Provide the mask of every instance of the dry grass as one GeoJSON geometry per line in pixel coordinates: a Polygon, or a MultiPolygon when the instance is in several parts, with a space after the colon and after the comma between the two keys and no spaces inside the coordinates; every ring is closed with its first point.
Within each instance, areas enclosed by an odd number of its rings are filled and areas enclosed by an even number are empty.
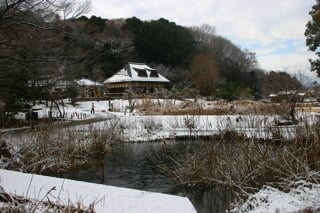
{"type": "Polygon", "coordinates": [[[16,213],[31,212],[45,212],[68,213],[95,213],[94,205],[90,205],[89,207],[85,207],[82,203],[79,202],[75,204],[71,203],[69,200],[67,204],[59,204],[51,200],[52,195],[50,195],[52,191],[56,190],[55,188],[51,188],[41,200],[34,200],[27,197],[19,196],[13,194],[7,193],[0,185],[0,212],[16,213]]]}
{"type": "MultiPolygon", "coordinates": [[[[57,174],[87,163],[94,159],[102,159],[111,149],[110,143],[116,141],[121,140],[121,136],[119,132],[119,123],[116,121],[106,123],[101,129],[94,128],[92,125],[86,125],[81,129],[78,127],[63,127],[56,125],[43,126],[39,129],[24,135],[23,140],[19,146],[19,150],[14,150],[3,140],[1,141],[0,156],[8,158],[9,163],[6,168],[13,170],[17,170],[30,173],[45,174],[57,174]]],[[[50,189],[44,198],[37,200],[30,199],[27,197],[22,197],[7,193],[0,185],[0,212],[74,212],[93,213],[95,203],[87,207],[80,202],[74,203],[69,201],[63,204],[50,200],[53,196],[48,196],[56,188],[50,189]]]]}
{"type": "Polygon", "coordinates": [[[75,129],[74,127],[67,127],[61,128],[56,125],[50,125],[42,127],[40,130],[31,132],[24,137],[19,149],[15,152],[10,161],[8,168],[13,170],[18,169],[25,172],[41,174],[58,174],[87,163],[94,158],[102,158],[111,150],[110,143],[119,140],[121,136],[116,124],[111,123],[101,129],[96,129],[89,125],[84,129],[80,131],[75,129]]]}
{"type": "Polygon", "coordinates": [[[298,107],[297,110],[307,112],[313,112],[320,113],[320,107],[310,106],[300,106],[302,107],[298,107]]]}
{"type": "Polygon", "coordinates": [[[301,179],[315,182],[319,182],[320,180],[310,180],[312,171],[320,171],[320,137],[319,133],[315,127],[306,126],[297,128],[293,139],[288,140],[278,136],[270,139],[252,138],[248,138],[230,129],[224,130],[209,141],[200,141],[196,143],[187,144],[186,148],[182,154],[174,153],[158,156],[154,159],[157,166],[175,181],[177,185],[188,187],[210,188],[221,185],[233,192],[235,197],[240,198],[244,198],[250,193],[259,189],[265,184],[278,184],[284,180],[299,180],[301,179]]]}
{"type": "Polygon", "coordinates": [[[173,100],[161,102],[156,99],[144,99],[136,106],[136,110],[146,115],[221,115],[230,114],[228,115],[237,114],[273,114],[280,111],[282,112],[281,108],[284,108],[285,104],[279,105],[281,104],[266,103],[247,100],[235,101],[231,102],[221,101],[207,101],[205,102],[188,100],[178,101],[173,100]]]}

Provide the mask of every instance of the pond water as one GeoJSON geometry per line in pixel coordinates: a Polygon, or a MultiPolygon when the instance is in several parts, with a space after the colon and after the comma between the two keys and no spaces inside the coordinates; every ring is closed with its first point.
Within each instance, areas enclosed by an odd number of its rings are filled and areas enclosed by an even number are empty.
{"type": "MultiPolygon", "coordinates": [[[[208,191],[192,189],[177,189],[171,179],[162,174],[154,165],[150,159],[151,156],[163,151],[164,147],[163,143],[158,142],[156,143],[126,143],[114,145],[113,152],[107,155],[104,159],[98,160],[89,166],[64,174],[65,178],[109,185],[136,189],[148,191],[164,193],[188,197],[198,212],[208,213],[221,212],[225,212],[230,198],[228,191],[222,188],[208,191]]],[[[183,150],[183,147],[192,142],[171,141],[166,143],[165,148],[176,151],[183,150]]]]}

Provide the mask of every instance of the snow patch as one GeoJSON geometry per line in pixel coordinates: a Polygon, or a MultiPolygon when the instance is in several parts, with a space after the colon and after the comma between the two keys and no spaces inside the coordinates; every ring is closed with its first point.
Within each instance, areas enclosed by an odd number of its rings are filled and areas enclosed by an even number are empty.
{"type": "Polygon", "coordinates": [[[196,211],[188,198],[151,192],[123,188],[104,185],[51,177],[23,173],[19,172],[4,170],[0,170],[1,185],[7,193],[25,197],[29,199],[40,200],[44,198],[49,199],[57,204],[67,205],[69,203],[76,204],[79,202],[88,208],[93,203],[95,212],[111,212],[115,213],[119,212],[134,213],[148,212],[157,213],[177,212],[190,213],[195,213],[196,211]],[[54,187],[56,188],[47,195],[48,192],[54,187]]]}
{"type": "Polygon", "coordinates": [[[305,181],[300,181],[295,183],[296,186],[291,189],[288,193],[284,192],[270,186],[266,186],[258,192],[250,196],[245,203],[240,206],[235,208],[230,211],[232,213],[252,213],[275,212],[298,212],[304,209],[309,208],[316,209],[320,207],[320,184],[315,184],[309,183],[305,181]]]}

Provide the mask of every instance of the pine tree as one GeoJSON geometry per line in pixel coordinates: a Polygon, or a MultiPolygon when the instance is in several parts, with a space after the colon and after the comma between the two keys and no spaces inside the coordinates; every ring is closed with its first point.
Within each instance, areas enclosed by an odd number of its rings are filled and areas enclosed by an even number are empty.
{"type": "Polygon", "coordinates": [[[311,67],[311,71],[316,71],[319,77],[320,75],[320,53],[318,49],[320,44],[320,0],[316,0],[316,4],[314,5],[309,13],[312,19],[306,24],[305,37],[306,35],[306,45],[308,46],[309,50],[315,52],[315,53],[318,58],[314,60],[310,59],[311,67]]]}

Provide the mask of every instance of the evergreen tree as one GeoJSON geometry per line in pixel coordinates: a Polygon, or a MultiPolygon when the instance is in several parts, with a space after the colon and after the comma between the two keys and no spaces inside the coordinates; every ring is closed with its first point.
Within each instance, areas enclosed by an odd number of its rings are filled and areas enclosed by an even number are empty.
{"type": "Polygon", "coordinates": [[[318,59],[312,60],[310,58],[311,67],[311,71],[316,71],[319,77],[320,75],[320,58],[319,60],[320,54],[318,48],[320,44],[320,0],[316,0],[316,4],[314,5],[309,13],[310,14],[312,19],[307,23],[305,32],[306,40],[306,44],[309,48],[309,50],[313,51],[317,55],[318,59]]]}
{"type": "Polygon", "coordinates": [[[194,38],[190,32],[185,28],[167,20],[161,17],[159,20],[147,22],[142,22],[134,17],[127,20],[126,24],[124,25],[124,29],[131,31],[135,36],[135,46],[139,56],[148,62],[158,63],[162,63],[175,66],[177,65],[182,66],[186,66],[191,57],[195,51],[194,38]]]}

